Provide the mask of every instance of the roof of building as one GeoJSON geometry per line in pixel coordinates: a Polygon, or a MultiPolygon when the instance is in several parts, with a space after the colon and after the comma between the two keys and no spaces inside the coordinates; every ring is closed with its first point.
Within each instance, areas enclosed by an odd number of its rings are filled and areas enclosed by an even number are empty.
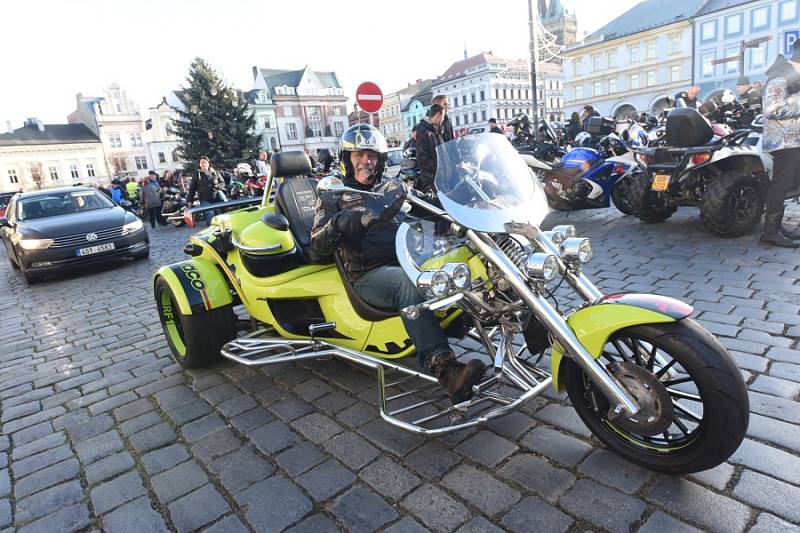
{"type": "Polygon", "coordinates": [[[578,46],[591,43],[585,42],[601,38],[606,41],[634,34],[688,19],[694,16],[707,0],[671,0],[667,3],[663,0],[644,0],[587,37],[578,46]]]}
{"type": "Polygon", "coordinates": [[[411,102],[418,99],[423,106],[430,106],[433,96],[434,96],[431,88],[435,80],[424,80],[418,84],[415,84],[418,90],[409,98],[405,100],[401,98],[401,111],[408,111],[411,102]]]}
{"type": "Polygon", "coordinates": [[[465,75],[466,71],[477,66],[493,62],[497,63],[501,62],[505,63],[506,60],[496,57],[489,53],[482,52],[478,54],[455,62],[436,80],[437,83],[446,82],[459,78],[465,75]]]}
{"type": "Polygon", "coordinates": [[[754,0],[708,0],[706,4],[699,10],[696,16],[700,16],[704,15],[725,9],[736,7],[745,4],[751,3],[754,0]]]}
{"type": "Polygon", "coordinates": [[[25,126],[15,130],[11,133],[0,134],[0,146],[46,145],[59,144],[88,143],[100,143],[100,139],[88,128],[82,124],[43,124],[43,130],[39,129],[35,123],[30,123],[25,126]]]}
{"type": "MultiPolygon", "coordinates": [[[[261,68],[259,70],[270,90],[273,91],[275,87],[287,86],[290,87],[298,87],[305,73],[310,68],[307,66],[302,69],[297,70],[271,69],[261,68]]],[[[341,88],[341,86],[335,72],[316,71],[312,71],[324,88],[341,88]]]]}

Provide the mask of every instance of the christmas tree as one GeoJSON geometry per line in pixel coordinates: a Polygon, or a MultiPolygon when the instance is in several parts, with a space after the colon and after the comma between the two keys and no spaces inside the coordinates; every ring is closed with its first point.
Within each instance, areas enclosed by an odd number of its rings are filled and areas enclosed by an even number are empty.
{"type": "Polygon", "coordinates": [[[255,121],[246,101],[241,92],[227,86],[218,74],[203,59],[198,57],[192,62],[187,80],[189,85],[178,96],[185,108],[176,110],[180,119],[175,125],[175,132],[181,142],[178,152],[186,163],[187,170],[197,169],[197,162],[201,156],[207,156],[215,169],[232,169],[238,163],[255,158],[261,142],[260,135],[251,134],[255,126],[255,121]]]}

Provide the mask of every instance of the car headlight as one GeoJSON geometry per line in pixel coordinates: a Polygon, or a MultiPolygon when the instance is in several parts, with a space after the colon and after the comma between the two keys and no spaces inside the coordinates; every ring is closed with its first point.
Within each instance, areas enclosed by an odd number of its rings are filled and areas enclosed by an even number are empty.
{"type": "Polygon", "coordinates": [[[444,270],[437,270],[422,272],[417,279],[417,285],[424,293],[439,297],[443,296],[447,294],[450,282],[450,278],[444,270]]]}
{"type": "Polygon", "coordinates": [[[37,250],[46,249],[50,247],[53,243],[53,239],[22,239],[18,242],[22,248],[26,250],[37,250]]]}
{"type": "Polygon", "coordinates": [[[564,239],[568,239],[572,238],[576,236],[576,228],[572,225],[559,225],[554,227],[551,231],[560,233],[563,235],[564,239]]]}
{"type": "Polygon", "coordinates": [[[570,238],[565,241],[563,245],[563,256],[566,261],[577,261],[580,263],[586,263],[591,260],[593,253],[589,238],[570,238]]]}
{"type": "Polygon", "coordinates": [[[471,279],[471,273],[469,267],[463,263],[447,263],[442,270],[448,275],[453,286],[457,290],[462,290],[469,287],[471,279]]]}
{"type": "Polygon", "coordinates": [[[555,255],[547,253],[538,252],[530,254],[525,263],[525,271],[528,276],[535,279],[539,279],[548,282],[554,279],[558,272],[558,262],[555,255]]]}
{"type": "Polygon", "coordinates": [[[144,227],[142,220],[138,218],[132,222],[128,223],[123,226],[123,235],[128,234],[136,232],[140,230],[144,227]]]}

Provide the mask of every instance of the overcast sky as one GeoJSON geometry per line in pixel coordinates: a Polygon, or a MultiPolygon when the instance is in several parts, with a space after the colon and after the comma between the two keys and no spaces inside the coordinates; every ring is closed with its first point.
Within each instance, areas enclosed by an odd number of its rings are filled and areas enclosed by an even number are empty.
{"type": "MultiPolygon", "coordinates": [[[[146,108],[157,105],[164,94],[184,84],[191,59],[197,55],[207,59],[234,87],[252,89],[252,66],[298,69],[309,63],[315,70],[335,70],[350,99],[348,108],[352,107],[355,88],[362,80],[377,82],[387,94],[418,78],[437,77],[454,61],[462,58],[465,45],[469,55],[489,50],[504,58],[526,58],[528,51],[528,0],[404,0],[400,1],[294,0],[1,0],[2,42],[0,56],[0,132],[5,132],[6,120],[19,128],[26,117],[35,116],[47,123],[66,123],[66,117],[75,107],[75,94],[100,95],[102,88],[115,81],[124,87],[146,115],[146,108]]],[[[599,1],[595,0],[562,0],[568,9],[577,11],[579,36],[594,31],[635,4],[638,0],[599,1]]]]}

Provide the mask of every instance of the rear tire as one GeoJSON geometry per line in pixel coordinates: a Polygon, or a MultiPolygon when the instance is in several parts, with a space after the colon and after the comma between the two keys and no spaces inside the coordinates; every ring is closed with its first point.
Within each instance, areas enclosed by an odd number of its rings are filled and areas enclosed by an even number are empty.
{"type": "Polygon", "coordinates": [[[619,421],[608,418],[608,402],[571,359],[563,359],[561,370],[569,397],[579,416],[598,439],[628,460],[653,470],[676,474],[695,472],[712,468],[725,461],[738,448],[746,433],[749,419],[749,403],[746,387],[738,368],[730,355],[714,336],[689,318],[677,322],[629,327],[615,332],[609,340],[601,357],[604,363],[623,360],[617,356],[620,344],[629,349],[628,340],[633,340],[639,355],[630,350],[629,362],[659,381],[657,386],[649,385],[647,391],[653,391],[663,386],[672,403],[665,421],[670,424],[663,434],[643,436],[621,426],[619,421]],[[652,356],[655,352],[659,354],[661,361],[652,356]]]}
{"type": "Polygon", "coordinates": [[[648,223],[655,223],[662,222],[671,217],[677,208],[673,206],[667,206],[664,201],[655,193],[650,189],[651,185],[650,181],[645,173],[630,177],[631,181],[629,191],[630,204],[636,217],[642,221],[648,223]]]}
{"type": "Polygon", "coordinates": [[[220,350],[224,344],[236,337],[236,321],[232,304],[218,308],[189,315],[182,314],[176,303],[176,299],[170,287],[164,279],[160,277],[155,281],[155,295],[157,308],[164,332],[175,359],[183,368],[201,368],[221,360],[220,350]]]}
{"type": "Polygon", "coordinates": [[[761,219],[765,208],[766,191],[763,185],[755,175],[729,169],[710,181],[706,189],[701,209],[701,217],[704,223],[709,230],[723,237],[737,237],[751,232],[761,219]]]}

